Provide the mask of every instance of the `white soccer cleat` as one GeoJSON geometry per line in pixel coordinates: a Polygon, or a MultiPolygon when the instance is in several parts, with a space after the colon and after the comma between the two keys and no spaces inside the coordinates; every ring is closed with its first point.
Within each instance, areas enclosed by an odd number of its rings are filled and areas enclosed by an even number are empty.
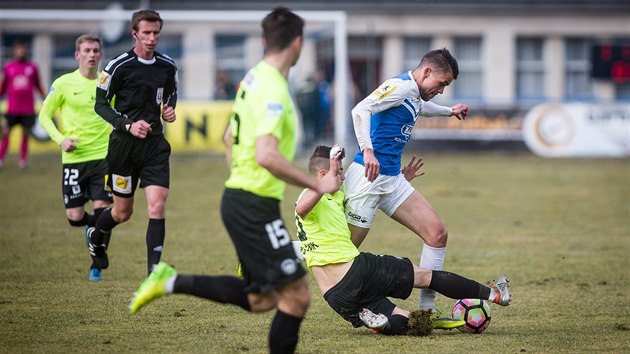
{"type": "Polygon", "coordinates": [[[365,308],[360,312],[359,317],[366,327],[370,328],[374,334],[383,330],[388,324],[388,318],[384,315],[380,313],[375,315],[371,310],[365,308]]]}
{"type": "Polygon", "coordinates": [[[510,304],[511,300],[509,285],[509,280],[505,276],[501,275],[497,279],[496,283],[490,286],[495,292],[492,302],[498,304],[502,306],[507,306],[510,304]]]}

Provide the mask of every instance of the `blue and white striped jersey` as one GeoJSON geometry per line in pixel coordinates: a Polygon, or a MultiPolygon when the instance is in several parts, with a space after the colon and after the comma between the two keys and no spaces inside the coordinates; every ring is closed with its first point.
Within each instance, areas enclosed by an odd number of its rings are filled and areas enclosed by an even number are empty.
{"type": "MultiPolygon", "coordinates": [[[[352,114],[356,132],[361,121],[369,119],[369,133],[372,147],[380,165],[380,174],[392,176],[398,175],[401,170],[401,158],[404,147],[409,140],[414,126],[419,116],[450,116],[452,111],[450,107],[441,106],[421,99],[419,88],[410,71],[399,75],[384,82],[373,92],[354,107],[352,114]]],[[[362,142],[359,132],[357,136],[360,148],[354,159],[359,164],[364,165],[362,148],[369,147],[369,142],[362,142]]]]}

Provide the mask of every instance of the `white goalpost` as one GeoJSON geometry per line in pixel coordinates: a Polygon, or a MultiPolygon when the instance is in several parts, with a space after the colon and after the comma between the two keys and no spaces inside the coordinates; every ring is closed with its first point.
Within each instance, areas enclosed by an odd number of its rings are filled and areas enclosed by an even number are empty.
{"type": "MultiPolygon", "coordinates": [[[[296,11],[296,13],[305,19],[308,27],[312,26],[329,29],[331,25],[334,42],[334,78],[335,92],[333,113],[334,129],[334,141],[345,146],[349,145],[348,130],[348,122],[350,115],[349,99],[350,79],[348,67],[347,30],[347,14],[342,11],[296,11]]],[[[83,10],[3,9],[0,13],[0,21],[5,23],[15,21],[27,21],[32,24],[37,23],[65,24],[66,28],[71,23],[88,24],[100,24],[101,33],[105,36],[103,29],[106,25],[110,30],[120,31],[123,23],[129,20],[134,10],[126,10],[116,6],[111,6],[106,9],[100,10],[83,10]]],[[[169,27],[181,26],[187,23],[221,25],[225,26],[234,23],[259,23],[269,11],[250,11],[162,10],[157,9],[162,17],[169,23],[169,27]]],[[[31,26],[31,31],[38,31],[31,26]]]]}

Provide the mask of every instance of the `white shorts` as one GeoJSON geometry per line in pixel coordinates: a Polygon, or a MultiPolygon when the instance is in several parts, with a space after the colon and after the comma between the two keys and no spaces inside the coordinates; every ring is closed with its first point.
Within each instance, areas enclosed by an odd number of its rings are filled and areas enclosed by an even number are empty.
{"type": "Polygon", "coordinates": [[[379,175],[374,182],[369,182],[365,176],[365,166],[354,162],[347,169],[344,185],[345,201],[345,210],[347,222],[352,225],[364,228],[371,228],[377,209],[381,209],[386,215],[391,216],[398,208],[414,191],[412,185],[405,179],[403,174],[393,176],[379,175]]]}

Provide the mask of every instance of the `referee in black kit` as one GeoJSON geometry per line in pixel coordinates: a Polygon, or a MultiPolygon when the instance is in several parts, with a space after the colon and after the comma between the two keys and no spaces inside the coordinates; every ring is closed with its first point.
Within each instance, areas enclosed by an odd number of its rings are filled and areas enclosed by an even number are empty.
{"type": "Polygon", "coordinates": [[[155,10],[139,10],[132,15],[131,24],[135,47],[111,60],[102,72],[97,85],[95,111],[115,128],[110,137],[107,160],[109,167],[108,185],[111,189],[114,197],[114,206],[101,214],[94,228],[88,229],[88,246],[93,262],[102,269],[108,268],[108,259],[103,239],[115,226],[128,220],[133,213],[134,195],[139,181],[146,194],[149,221],[146,236],[148,274],[160,260],[165,236],[165,203],[168,196],[170,172],[169,159],[171,151],[170,145],[164,136],[161,120],[172,122],[176,120],[175,108],[177,97],[177,69],[171,57],[155,52],[164,22],[155,10]]]}

